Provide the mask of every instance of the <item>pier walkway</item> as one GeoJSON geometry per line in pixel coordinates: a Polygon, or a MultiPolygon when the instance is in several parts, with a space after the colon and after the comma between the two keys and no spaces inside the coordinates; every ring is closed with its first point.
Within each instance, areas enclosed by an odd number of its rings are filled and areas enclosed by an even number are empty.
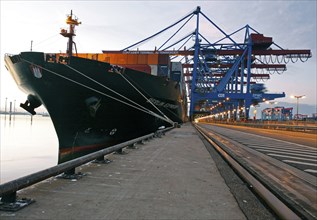
{"type": "Polygon", "coordinates": [[[35,199],[35,203],[17,212],[0,212],[1,220],[8,219],[246,219],[233,196],[219,173],[214,161],[209,154],[194,128],[188,123],[179,128],[174,129],[161,138],[155,138],[142,145],[137,145],[137,149],[124,149],[129,154],[111,154],[106,157],[114,162],[107,164],[90,163],[77,168],[77,172],[79,171],[87,175],[76,181],[67,180],[54,177],[23,190],[19,191],[18,196],[35,199]]]}

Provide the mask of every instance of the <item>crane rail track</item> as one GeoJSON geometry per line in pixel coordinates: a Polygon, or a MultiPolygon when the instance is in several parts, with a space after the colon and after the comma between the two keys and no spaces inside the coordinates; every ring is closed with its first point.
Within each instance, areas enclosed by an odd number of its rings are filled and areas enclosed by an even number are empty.
{"type": "Polygon", "coordinates": [[[217,151],[230,165],[238,173],[241,178],[251,186],[253,190],[281,219],[317,219],[317,178],[300,170],[282,162],[257,151],[209,129],[207,125],[194,124],[195,127],[199,132],[217,151]]]}

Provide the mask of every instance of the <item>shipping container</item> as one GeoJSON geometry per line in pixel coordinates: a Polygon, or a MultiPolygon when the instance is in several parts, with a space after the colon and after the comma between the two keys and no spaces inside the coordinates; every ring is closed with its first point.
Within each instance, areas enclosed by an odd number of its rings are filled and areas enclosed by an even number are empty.
{"type": "Polygon", "coordinates": [[[127,60],[126,64],[131,65],[138,64],[142,64],[138,62],[138,55],[136,54],[126,54],[127,60]]]}
{"type": "Polygon", "coordinates": [[[159,76],[169,77],[169,70],[167,65],[158,65],[158,69],[157,74],[159,76]]]}
{"type": "Polygon", "coordinates": [[[147,73],[147,74],[151,74],[151,67],[149,65],[145,64],[123,64],[125,65],[121,65],[121,66],[135,70],[147,73]]]}
{"type": "Polygon", "coordinates": [[[170,77],[170,73],[169,68],[175,68],[174,72],[172,75],[173,79],[179,81],[181,77],[182,73],[182,67],[180,63],[176,62],[172,66],[170,63],[169,54],[155,54],[157,53],[149,54],[130,54],[118,51],[114,51],[113,53],[109,52],[110,53],[101,53],[97,54],[81,53],[77,54],[78,57],[89,59],[97,60],[102,62],[106,62],[111,64],[116,65],[122,66],[140,71],[150,74],[158,76],[170,77]]]}
{"type": "Polygon", "coordinates": [[[151,69],[151,75],[157,76],[158,68],[158,66],[156,65],[149,65],[151,69]]]}
{"type": "Polygon", "coordinates": [[[167,54],[159,54],[158,59],[158,64],[161,65],[168,65],[169,61],[169,55],[167,54]]]}
{"type": "Polygon", "coordinates": [[[149,64],[148,61],[148,55],[146,54],[137,54],[137,63],[140,64],[149,64]]]}
{"type": "Polygon", "coordinates": [[[146,62],[150,65],[157,65],[158,63],[158,54],[148,54],[148,62],[146,62]]]}
{"type": "Polygon", "coordinates": [[[171,79],[176,81],[179,82],[180,82],[183,75],[182,63],[178,62],[171,62],[171,66],[170,77],[171,79]]]}

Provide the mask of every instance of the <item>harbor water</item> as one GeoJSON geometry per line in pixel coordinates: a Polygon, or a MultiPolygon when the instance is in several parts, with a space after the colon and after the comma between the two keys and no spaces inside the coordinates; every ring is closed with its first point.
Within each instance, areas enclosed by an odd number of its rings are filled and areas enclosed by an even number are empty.
{"type": "Polygon", "coordinates": [[[1,184],[27,175],[53,166],[57,164],[58,150],[58,140],[50,117],[36,116],[32,117],[28,115],[19,115],[11,116],[11,121],[9,115],[1,115],[0,121],[1,125],[0,129],[1,133],[0,140],[0,182],[1,184]]]}

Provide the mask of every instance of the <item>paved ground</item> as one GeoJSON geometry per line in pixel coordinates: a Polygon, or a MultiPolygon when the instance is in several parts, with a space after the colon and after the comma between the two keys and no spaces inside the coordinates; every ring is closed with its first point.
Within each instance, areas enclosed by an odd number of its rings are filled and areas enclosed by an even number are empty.
{"type": "Polygon", "coordinates": [[[19,197],[33,198],[37,202],[15,213],[0,212],[1,220],[8,219],[246,219],[229,189],[220,175],[214,161],[199,138],[194,129],[189,123],[178,129],[174,129],[161,138],[154,139],[144,145],[137,145],[138,149],[125,150],[129,153],[125,155],[113,154],[106,157],[114,161],[108,165],[89,163],[76,170],[88,174],[81,179],[76,181],[52,178],[19,192],[19,197]]]}
{"type": "Polygon", "coordinates": [[[317,133],[310,133],[291,131],[279,130],[269,129],[255,128],[243,126],[230,125],[222,124],[212,124],[212,125],[225,127],[230,129],[239,130],[244,132],[256,134],[277,139],[291,142],[308,146],[317,148],[317,133]]]}

